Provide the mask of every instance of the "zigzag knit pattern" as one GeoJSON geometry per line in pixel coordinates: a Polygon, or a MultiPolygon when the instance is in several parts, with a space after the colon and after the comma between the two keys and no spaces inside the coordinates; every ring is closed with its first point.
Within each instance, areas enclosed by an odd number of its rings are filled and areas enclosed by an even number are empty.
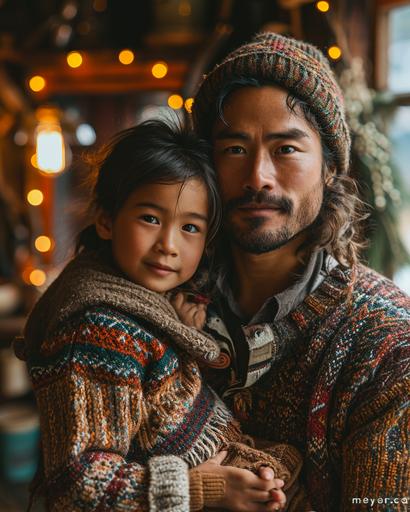
{"type": "Polygon", "coordinates": [[[344,304],[343,298],[349,279],[349,272],[336,267],[316,291],[283,320],[272,324],[283,347],[279,360],[273,362],[271,370],[253,386],[237,394],[232,403],[237,415],[244,419],[244,429],[248,434],[294,445],[305,455],[304,479],[313,511],[322,512],[370,510],[370,502],[362,499],[374,499],[372,510],[383,511],[406,511],[410,509],[410,299],[387,279],[362,266],[358,270],[358,274],[350,306],[344,304]]]}
{"type": "Polygon", "coordinates": [[[151,510],[188,510],[187,470],[179,466],[193,467],[213,456],[229,441],[240,441],[241,434],[229,411],[209,387],[204,385],[196,362],[188,355],[178,352],[165,342],[159,340],[129,316],[102,305],[77,313],[60,327],[51,338],[45,340],[39,353],[29,359],[29,366],[41,417],[44,470],[49,511],[146,511],[151,503],[151,510]],[[155,455],[178,455],[172,468],[181,481],[153,481],[152,475],[167,475],[170,470],[164,461],[155,467],[155,455]],[[157,496],[157,493],[167,488],[166,496],[157,496]],[[164,503],[169,501],[170,508],[164,508],[164,503]]]}

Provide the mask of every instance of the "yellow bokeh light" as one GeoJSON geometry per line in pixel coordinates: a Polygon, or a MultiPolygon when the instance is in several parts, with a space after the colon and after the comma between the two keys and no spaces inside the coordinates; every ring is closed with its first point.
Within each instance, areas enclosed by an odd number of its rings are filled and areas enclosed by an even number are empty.
{"type": "Polygon", "coordinates": [[[336,60],[340,58],[342,54],[341,49],[337,46],[333,46],[328,49],[328,54],[331,59],[336,60]]]}
{"type": "Polygon", "coordinates": [[[330,7],[330,6],[329,2],[325,1],[318,1],[316,4],[316,8],[320,11],[324,13],[329,11],[330,7]]]}
{"type": "Polygon", "coordinates": [[[69,66],[73,68],[77,68],[81,66],[83,62],[83,58],[81,54],[79,52],[73,51],[67,55],[67,62],[69,66]]]}
{"type": "Polygon", "coordinates": [[[131,64],[134,60],[135,57],[133,52],[131,50],[125,49],[120,52],[118,57],[120,62],[125,65],[127,65],[131,64]]]}
{"type": "Polygon", "coordinates": [[[162,62],[157,62],[159,63],[154,64],[152,68],[152,75],[156,78],[160,79],[165,77],[168,71],[168,67],[166,63],[162,62]]]}
{"type": "Polygon", "coordinates": [[[40,252],[47,252],[51,249],[52,245],[52,242],[50,238],[46,236],[42,235],[38,237],[37,237],[34,243],[36,249],[40,252]]]}
{"type": "Polygon", "coordinates": [[[188,113],[192,113],[192,109],[193,103],[194,102],[193,98],[187,98],[185,101],[184,106],[188,113]]]}
{"type": "Polygon", "coordinates": [[[175,110],[179,109],[183,106],[184,102],[182,97],[180,95],[174,94],[175,95],[171,95],[168,99],[168,106],[175,110]]]}
{"type": "Polygon", "coordinates": [[[46,275],[45,272],[39,269],[35,269],[31,271],[29,275],[29,282],[35,286],[41,286],[45,283],[46,279],[46,275]]]}
{"type": "Polygon", "coordinates": [[[34,153],[31,158],[30,161],[32,166],[36,168],[38,168],[37,158],[37,154],[35,153],[34,153]]]}
{"type": "Polygon", "coordinates": [[[30,205],[35,206],[42,204],[44,197],[43,193],[39,190],[37,189],[33,189],[28,192],[27,196],[27,200],[30,205]]]}
{"type": "Polygon", "coordinates": [[[29,86],[32,91],[37,92],[43,90],[46,84],[45,80],[42,76],[38,75],[34,75],[36,76],[31,77],[29,81],[29,86]]]}

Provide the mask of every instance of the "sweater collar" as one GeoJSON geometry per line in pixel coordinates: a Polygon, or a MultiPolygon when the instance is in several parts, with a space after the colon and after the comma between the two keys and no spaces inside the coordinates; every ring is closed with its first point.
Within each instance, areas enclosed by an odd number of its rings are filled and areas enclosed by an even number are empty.
{"type": "Polygon", "coordinates": [[[337,266],[337,261],[330,255],[321,250],[312,254],[303,272],[292,286],[281,292],[268,298],[257,312],[249,319],[245,318],[241,313],[240,309],[236,301],[229,282],[229,278],[227,270],[221,270],[217,280],[217,287],[222,296],[224,296],[230,309],[240,320],[248,325],[258,324],[265,322],[279,321],[294,309],[321,284],[330,271],[337,266]]]}
{"type": "Polygon", "coordinates": [[[40,349],[41,344],[63,322],[75,314],[94,306],[103,305],[146,321],[196,359],[212,362],[219,354],[219,347],[211,337],[193,328],[186,326],[181,322],[172,306],[166,297],[135,284],[124,277],[112,264],[110,257],[92,251],[83,251],[70,262],[37,303],[29,317],[24,334],[24,350],[26,357],[40,349]]]}
{"type": "Polygon", "coordinates": [[[221,331],[221,324],[211,316],[208,320],[208,328],[219,339],[232,355],[235,362],[235,370],[229,383],[228,388],[224,387],[226,395],[230,394],[252,385],[268,372],[272,365],[297,349],[298,344],[308,342],[307,333],[311,332],[337,308],[340,314],[344,307],[348,312],[347,303],[348,293],[352,275],[351,270],[337,265],[323,268],[326,274],[320,284],[291,311],[285,316],[279,320],[272,317],[269,321],[253,324],[241,324],[238,318],[232,315],[223,296],[218,301],[222,308],[219,312],[223,317],[223,323],[228,328],[221,331]]]}

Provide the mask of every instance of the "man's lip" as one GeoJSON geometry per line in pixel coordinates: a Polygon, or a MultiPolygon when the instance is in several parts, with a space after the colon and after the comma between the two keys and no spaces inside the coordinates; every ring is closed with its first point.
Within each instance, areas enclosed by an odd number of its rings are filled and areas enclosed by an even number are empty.
{"type": "Polygon", "coordinates": [[[158,269],[172,272],[176,272],[176,270],[166,265],[161,264],[153,262],[147,262],[146,264],[150,266],[158,269]]]}

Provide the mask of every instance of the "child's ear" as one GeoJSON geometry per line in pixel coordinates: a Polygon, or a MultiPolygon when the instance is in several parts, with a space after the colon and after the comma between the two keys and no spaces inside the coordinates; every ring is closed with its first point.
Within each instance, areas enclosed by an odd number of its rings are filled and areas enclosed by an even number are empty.
{"type": "Polygon", "coordinates": [[[97,233],[100,238],[104,240],[108,240],[112,239],[112,220],[110,216],[104,210],[99,210],[97,213],[95,223],[97,233]]]}

